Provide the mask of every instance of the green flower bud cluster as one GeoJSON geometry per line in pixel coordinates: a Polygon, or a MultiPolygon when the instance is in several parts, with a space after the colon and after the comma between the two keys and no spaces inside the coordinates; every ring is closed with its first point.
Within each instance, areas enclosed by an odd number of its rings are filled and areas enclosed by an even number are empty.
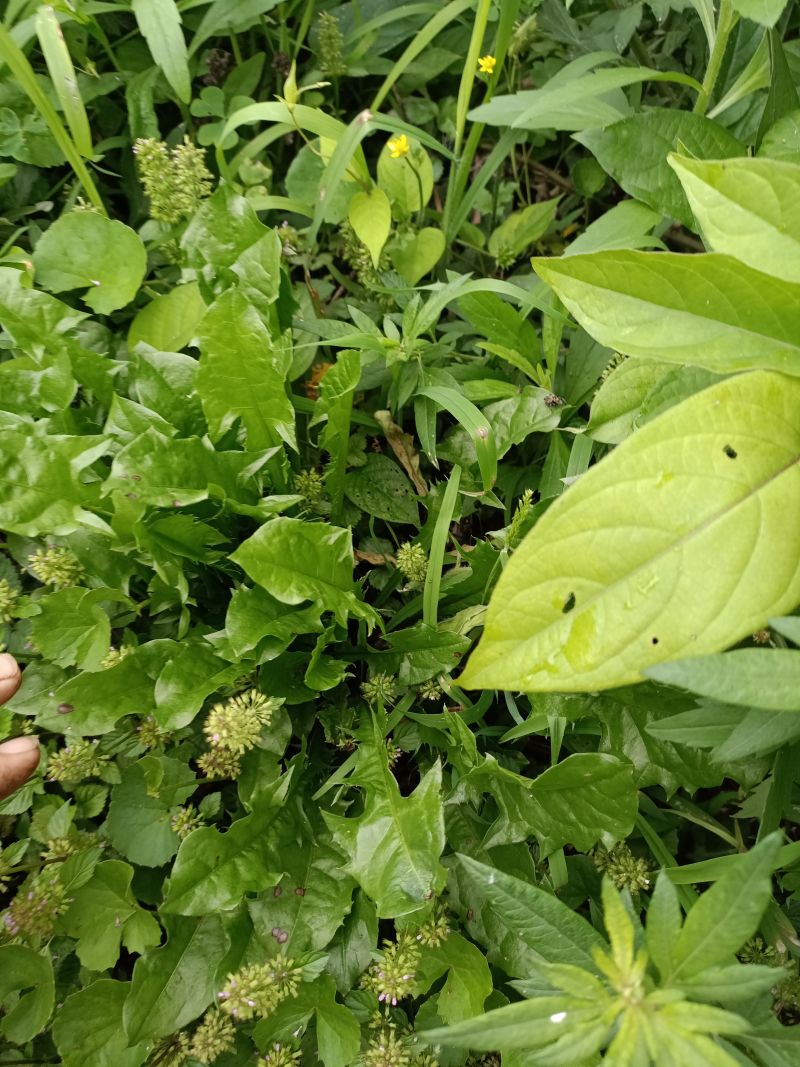
{"type": "Polygon", "coordinates": [[[17,589],[13,587],[7,579],[0,579],[0,622],[7,623],[11,621],[14,616],[19,593],[17,589]]]}
{"type": "Polygon", "coordinates": [[[534,43],[538,34],[537,15],[531,15],[523,21],[516,24],[508,47],[508,54],[511,59],[517,59],[527,53],[534,43]]]}
{"type": "Polygon", "coordinates": [[[154,1067],[183,1067],[189,1057],[190,1047],[190,1037],[184,1032],[179,1032],[166,1038],[156,1046],[148,1063],[154,1067]]]}
{"type": "Polygon", "coordinates": [[[427,921],[417,930],[416,940],[426,947],[438,948],[445,942],[451,931],[446,912],[443,908],[437,907],[427,921]]]}
{"type": "Polygon", "coordinates": [[[344,75],[347,69],[344,59],[344,37],[340,28],[339,19],[334,15],[324,11],[318,17],[318,34],[317,39],[319,64],[322,74],[329,77],[338,77],[344,75]]]}
{"type": "Polygon", "coordinates": [[[747,941],[737,954],[740,961],[746,964],[757,964],[769,966],[778,966],[780,962],[778,954],[774,946],[768,944],[760,937],[754,937],[747,941]]]}
{"type": "Polygon", "coordinates": [[[237,755],[242,755],[257,744],[263,731],[270,723],[274,713],[282,702],[265,696],[254,687],[245,692],[214,705],[206,720],[203,729],[209,745],[215,748],[221,748],[237,755]]]}
{"type": "Polygon", "coordinates": [[[258,1059],[257,1063],[258,1067],[296,1067],[301,1061],[301,1050],[292,1048],[291,1046],[276,1042],[258,1059]]]}
{"type": "Polygon", "coordinates": [[[396,561],[397,567],[407,580],[417,583],[421,583],[425,581],[428,565],[428,557],[424,548],[418,544],[407,542],[397,550],[396,561]]]}
{"type": "Polygon", "coordinates": [[[227,749],[221,748],[212,748],[198,758],[198,766],[206,777],[213,780],[233,780],[238,776],[241,770],[241,765],[239,756],[227,749]]]}
{"type": "Polygon", "coordinates": [[[511,521],[508,528],[505,540],[506,548],[513,549],[518,544],[523,530],[532,510],[533,491],[530,489],[526,489],[523,494],[518,503],[511,521]]]}
{"type": "Polygon", "coordinates": [[[61,862],[73,855],[97,844],[97,838],[95,834],[84,831],[73,829],[69,835],[55,838],[48,840],[46,849],[41,852],[41,859],[46,862],[61,862]]]}
{"type": "Polygon", "coordinates": [[[207,1011],[200,1025],[193,1035],[189,1048],[189,1056],[202,1064],[211,1064],[224,1052],[232,1050],[235,1044],[235,1027],[230,1018],[214,1009],[207,1011]]]}
{"type": "Polygon", "coordinates": [[[407,932],[402,932],[395,942],[386,942],[378,960],[372,964],[361,980],[362,987],[376,993],[379,1002],[396,1007],[398,1001],[410,995],[411,989],[421,957],[421,947],[415,936],[407,932]]]}
{"type": "Polygon", "coordinates": [[[495,1053],[490,1053],[482,1055],[470,1056],[465,1067],[501,1067],[501,1060],[499,1055],[495,1053]]]}
{"type": "Polygon", "coordinates": [[[98,741],[79,738],[67,744],[48,758],[47,771],[48,780],[63,783],[79,782],[88,778],[100,776],[110,757],[98,755],[96,749],[98,741]]]}
{"type": "Polygon", "coordinates": [[[434,701],[440,699],[443,695],[443,691],[441,687],[435,679],[430,679],[420,685],[418,692],[421,699],[428,701],[434,701]]]}
{"type": "Polygon", "coordinates": [[[295,477],[294,482],[296,493],[303,497],[309,506],[314,507],[320,502],[324,494],[325,488],[324,481],[321,475],[314,469],[300,471],[295,477]]]}
{"type": "Polygon", "coordinates": [[[122,646],[118,648],[111,646],[100,664],[101,668],[105,670],[115,666],[123,660],[132,650],[130,646],[122,646]]]}
{"type": "Polygon", "coordinates": [[[364,698],[371,704],[379,703],[385,706],[392,704],[397,699],[397,681],[393,676],[385,672],[378,672],[362,684],[361,691],[364,698]]]}
{"type": "Polygon", "coordinates": [[[25,938],[38,941],[52,936],[56,918],[67,910],[70,902],[66,895],[66,891],[58,876],[58,867],[50,866],[31,876],[25,881],[11,902],[2,919],[5,932],[13,938],[25,938]]]}
{"type": "Polygon", "coordinates": [[[625,842],[620,842],[609,851],[602,844],[598,844],[592,853],[591,857],[597,869],[607,875],[619,890],[626,889],[634,896],[651,885],[650,868],[647,860],[635,856],[625,842]]]}
{"type": "Polygon", "coordinates": [[[191,832],[204,825],[204,821],[198,810],[191,804],[179,808],[170,818],[170,825],[173,831],[182,839],[188,837],[191,832]]]}
{"type": "Polygon", "coordinates": [[[58,590],[77,584],[82,581],[85,575],[82,565],[69,549],[58,546],[51,546],[46,549],[39,550],[28,557],[28,563],[31,573],[42,583],[53,587],[58,590]]]}
{"type": "Polygon", "coordinates": [[[140,743],[148,749],[155,748],[162,746],[169,737],[169,733],[161,728],[153,715],[147,715],[140,723],[137,727],[137,731],[140,743]]]}
{"type": "Polygon", "coordinates": [[[211,192],[212,176],[205,164],[205,153],[186,138],[183,143],[171,149],[162,141],[150,138],[137,140],[134,147],[141,183],[150,202],[150,217],[171,226],[191,216],[197,209],[201,202],[211,192]]]}
{"type": "Polygon", "coordinates": [[[406,1040],[397,1033],[397,1028],[394,1023],[386,1022],[369,1041],[362,1057],[364,1067],[412,1067],[412,1056],[406,1040]]]}
{"type": "Polygon", "coordinates": [[[281,956],[265,963],[247,965],[234,974],[230,974],[224,988],[218,995],[223,1010],[238,1021],[246,1021],[253,1018],[262,1018],[268,1015],[285,999],[296,996],[299,988],[301,969],[295,966],[291,959],[281,956]]]}
{"type": "MultiPolygon", "coordinates": [[[[377,282],[377,273],[372,261],[372,257],[370,252],[357,236],[350,223],[346,221],[341,226],[339,232],[341,239],[341,253],[344,260],[354,271],[360,283],[368,288],[377,282]]],[[[390,262],[385,248],[381,254],[378,270],[382,271],[388,269],[390,262]]]]}

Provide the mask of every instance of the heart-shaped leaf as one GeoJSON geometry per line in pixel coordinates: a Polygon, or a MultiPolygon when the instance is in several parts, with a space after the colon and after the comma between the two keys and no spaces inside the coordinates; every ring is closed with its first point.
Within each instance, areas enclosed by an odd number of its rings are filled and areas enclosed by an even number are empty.
{"type": "Polygon", "coordinates": [[[380,188],[376,187],[368,192],[360,191],[354,194],[349,203],[348,212],[349,220],[358,238],[369,249],[373,264],[377,269],[381,252],[390,232],[391,226],[391,207],[388,197],[380,188]]]}
{"type": "Polygon", "coordinates": [[[430,272],[444,253],[446,241],[443,232],[431,227],[426,227],[403,245],[399,245],[392,249],[392,261],[397,271],[409,285],[414,285],[430,272]]]}

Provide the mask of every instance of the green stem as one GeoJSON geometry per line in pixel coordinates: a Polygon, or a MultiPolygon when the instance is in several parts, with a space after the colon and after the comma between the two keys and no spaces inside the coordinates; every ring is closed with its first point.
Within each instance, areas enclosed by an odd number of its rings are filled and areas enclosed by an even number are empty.
{"type": "Polygon", "coordinates": [[[739,16],[734,9],[732,0],[720,0],[720,4],[715,41],[710,55],[707,69],[702,85],[702,89],[698,96],[693,109],[694,113],[705,114],[707,108],[718,78],[730,35],[735,26],[739,16]]]}

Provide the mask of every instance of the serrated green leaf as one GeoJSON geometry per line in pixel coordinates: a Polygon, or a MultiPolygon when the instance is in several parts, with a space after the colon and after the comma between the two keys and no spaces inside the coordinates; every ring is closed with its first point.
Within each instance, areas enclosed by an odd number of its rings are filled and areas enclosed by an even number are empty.
{"type": "Polygon", "coordinates": [[[784,519],[787,508],[800,508],[800,382],[777,374],[760,372],[728,379],[690,398],[646,425],[587,473],[550,507],[512,557],[492,594],[485,630],[460,682],[468,688],[503,688],[533,691],[582,691],[603,689],[640,681],[646,668],[690,652],[697,655],[719,651],[764,625],[769,616],[794,606],[800,598],[800,579],[795,564],[800,548],[784,519]],[[620,553],[620,529],[625,528],[625,553],[620,553]],[[708,559],[726,562],[710,569],[708,559]]]}
{"type": "Polygon", "coordinates": [[[602,344],[632,356],[700,366],[718,372],[752,369],[772,369],[800,375],[800,285],[769,277],[728,256],[716,253],[690,255],[628,251],[613,251],[560,259],[536,259],[533,265],[589,334],[602,344]]]}
{"type": "Polygon", "coordinates": [[[440,764],[435,762],[411,795],[402,797],[395,779],[388,766],[385,743],[377,720],[373,721],[367,737],[359,746],[355,772],[350,779],[351,784],[363,786],[366,795],[363,814],[351,817],[322,812],[337,846],[350,858],[344,868],[376,903],[378,915],[387,918],[411,914],[424,908],[427,901],[443,887],[446,875],[440,859],[445,843],[440,764]]]}
{"type": "Polygon", "coordinates": [[[235,907],[247,892],[261,891],[278,883],[282,870],[282,857],[264,850],[264,835],[277,817],[288,790],[290,775],[271,783],[260,792],[256,810],[237,821],[224,833],[210,827],[203,827],[195,831],[182,843],[172,871],[169,889],[162,910],[166,914],[202,915],[235,907]]]}
{"type": "Polygon", "coordinates": [[[95,212],[73,212],[58,218],[45,232],[36,244],[33,257],[37,280],[41,286],[55,293],[87,288],[82,300],[97,313],[107,314],[125,306],[133,300],[144,277],[147,261],[144,245],[136,233],[119,221],[109,219],[95,212]]]}
{"type": "Polygon", "coordinates": [[[800,282],[800,166],[793,163],[751,158],[706,162],[682,156],[670,155],[668,161],[680,180],[710,250],[733,256],[755,269],[790,282],[800,282]]]}
{"type": "Polygon", "coordinates": [[[72,587],[52,593],[38,601],[36,605],[42,611],[32,619],[31,631],[35,644],[44,657],[63,667],[76,665],[85,670],[97,670],[108,651],[110,643],[110,619],[98,602],[97,591],[72,587]]]}
{"type": "Polygon", "coordinates": [[[197,384],[212,439],[217,440],[227,432],[237,419],[241,419],[246,434],[247,446],[251,451],[266,449],[284,442],[296,449],[294,410],[285,389],[285,380],[291,364],[291,349],[287,336],[273,338],[256,311],[237,289],[229,289],[209,308],[198,330],[201,353],[197,384]]]}

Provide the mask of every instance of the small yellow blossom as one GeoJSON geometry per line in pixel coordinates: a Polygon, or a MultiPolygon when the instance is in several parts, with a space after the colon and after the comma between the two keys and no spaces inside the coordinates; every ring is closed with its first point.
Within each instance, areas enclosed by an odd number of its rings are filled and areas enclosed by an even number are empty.
{"type": "Polygon", "coordinates": [[[478,68],[480,73],[491,75],[494,71],[497,61],[494,56],[488,54],[478,59],[478,68]]]}
{"type": "Polygon", "coordinates": [[[406,134],[401,134],[389,140],[387,145],[389,152],[391,158],[396,159],[406,156],[410,150],[410,144],[406,134]]]}

